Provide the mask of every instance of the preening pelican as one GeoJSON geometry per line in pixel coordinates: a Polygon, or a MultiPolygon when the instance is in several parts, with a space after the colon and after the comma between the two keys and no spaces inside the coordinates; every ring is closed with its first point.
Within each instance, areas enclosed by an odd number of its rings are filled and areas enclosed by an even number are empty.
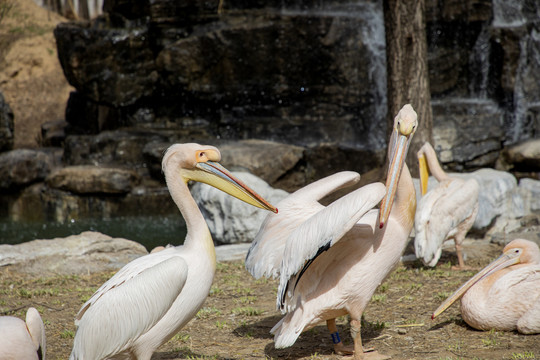
{"type": "Polygon", "coordinates": [[[38,311],[31,306],[27,311],[26,316],[26,322],[16,317],[8,316],[0,317],[0,359],[5,360],[45,360],[46,356],[46,341],[44,325],[38,311]]]}
{"type": "Polygon", "coordinates": [[[361,339],[360,318],[376,289],[398,264],[412,229],[416,204],[415,192],[411,176],[405,162],[407,150],[417,126],[417,116],[411,105],[405,105],[396,116],[388,153],[390,162],[385,188],[382,183],[369,184],[350,193],[325,207],[317,201],[335,190],[354,184],[361,177],[355,172],[341,172],[315,182],[295,192],[279,203],[280,213],[267,216],[246,257],[246,268],[255,278],[281,276],[277,297],[277,306],[285,315],[272,329],[276,349],[293,345],[301,333],[323,321],[327,322],[337,353],[353,353],[343,346],[336,329],[335,318],[347,314],[351,316],[351,334],[354,340],[354,354],[356,359],[375,358],[387,358],[375,352],[364,352],[361,339]],[[380,211],[374,208],[382,200],[380,211]]]}
{"type": "Polygon", "coordinates": [[[419,202],[415,218],[415,249],[416,257],[421,259],[424,264],[431,267],[435,266],[440,258],[442,251],[443,241],[454,239],[458,260],[458,269],[466,269],[462,253],[462,244],[467,233],[475,222],[478,211],[479,183],[473,179],[464,180],[450,177],[444,172],[439,163],[434,150],[430,143],[426,142],[417,153],[419,163],[421,188],[423,196],[419,202]],[[438,187],[426,193],[429,174],[428,167],[439,183],[438,187]]]}
{"type": "Polygon", "coordinates": [[[221,158],[220,152],[215,147],[192,144],[174,144],[166,152],[163,158],[162,165],[169,191],[185,220],[187,228],[187,234],[183,246],[168,247],[139,258],[127,264],[99,288],[82,307],[76,317],[77,331],[70,360],[96,360],[114,357],[144,360],[149,360],[156,349],[176,334],[198,311],[208,295],[214,276],[216,264],[215,248],[205,221],[189,191],[187,183],[191,180],[207,183],[237,198],[257,207],[276,212],[276,208],[230,174],[227,170],[217,163],[221,158]]]}
{"type": "Polygon", "coordinates": [[[475,329],[484,330],[494,329],[508,331],[516,330],[524,334],[531,334],[540,333],[540,249],[536,243],[522,239],[516,239],[506,245],[501,256],[483,269],[463,285],[443,303],[439,307],[432,315],[433,320],[461,297],[461,313],[465,322],[475,329]]]}

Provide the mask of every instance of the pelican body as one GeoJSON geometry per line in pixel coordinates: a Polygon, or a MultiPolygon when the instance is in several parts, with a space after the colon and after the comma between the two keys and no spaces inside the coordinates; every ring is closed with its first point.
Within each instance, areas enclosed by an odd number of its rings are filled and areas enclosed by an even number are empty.
{"type": "Polygon", "coordinates": [[[483,269],[463,285],[443,303],[439,307],[432,315],[433,320],[461,297],[461,311],[464,321],[472,327],[481,330],[497,330],[510,331],[515,330],[524,334],[533,334],[540,333],[540,249],[536,243],[522,239],[516,239],[507,244],[503,250],[503,254],[483,269]]]}
{"type": "Polygon", "coordinates": [[[210,290],[216,267],[215,248],[207,225],[190,192],[187,184],[189,180],[204,182],[254,206],[271,211],[278,210],[233,176],[217,162],[222,158],[217,148],[192,143],[172,145],[164,155],[162,165],[168,189],[186,222],[187,234],[183,246],[168,247],[141,257],[127,264],[99,288],[89,300],[83,305],[76,318],[77,331],[70,360],[93,360],[115,358],[149,360],[156,349],[176,334],[197,312],[203,304],[210,290]]]}
{"type": "Polygon", "coordinates": [[[393,134],[389,146],[389,168],[386,187],[381,183],[370,184],[353,191],[325,207],[317,201],[333,191],[358,182],[361,176],[354,172],[341,172],[319,180],[295,192],[279,203],[280,213],[267,216],[246,257],[246,268],[255,277],[280,277],[277,299],[277,308],[285,315],[272,329],[276,349],[293,345],[301,333],[326,320],[338,353],[353,353],[344,347],[337,333],[335,317],[350,314],[355,358],[360,359],[379,353],[364,353],[360,333],[360,322],[362,314],[376,289],[399,263],[413,225],[416,202],[414,186],[408,168],[404,163],[408,147],[417,125],[417,116],[410,105],[406,105],[395,118],[393,134]],[[382,200],[380,211],[374,207],[382,200]]]}
{"type": "Polygon", "coordinates": [[[421,188],[423,196],[418,205],[415,220],[415,255],[426,265],[434,268],[441,256],[443,242],[454,239],[458,260],[458,269],[464,269],[465,265],[462,253],[462,244],[467,233],[475,222],[478,211],[479,183],[473,179],[464,180],[450,177],[444,172],[439,163],[434,150],[430,143],[426,142],[417,153],[419,163],[421,188]],[[428,167],[440,185],[427,193],[428,174],[428,167]]]}
{"type": "Polygon", "coordinates": [[[46,341],[44,325],[38,311],[35,308],[31,307],[27,310],[25,322],[17,317],[7,316],[0,317],[0,360],[45,360],[46,356],[46,341]]]}

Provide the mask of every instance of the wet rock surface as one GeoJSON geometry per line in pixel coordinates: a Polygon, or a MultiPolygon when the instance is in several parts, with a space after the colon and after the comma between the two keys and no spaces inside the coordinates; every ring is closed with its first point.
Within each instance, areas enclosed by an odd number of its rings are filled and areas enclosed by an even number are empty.
{"type": "Polygon", "coordinates": [[[53,168],[60,166],[61,162],[60,158],[62,153],[60,149],[48,148],[40,149],[19,149],[6,152],[0,154],[0,191],[5,192],[11,190],[22,188],[36,182],[44,180],[47,175],[51,172],[53,168]]]}
{"type": "Polygon", "coordinates": [[[14,137],[14,130],[13,113],[9,105],[6,101],[2,93],[0,91],[0,151],[5,151],[13,149],[14,137]]]}
{"type": "Polygon", "coordinates": [[[94,193],[115,194],[124,194],[129,192],[141,181],[136,172],[127,169],[113,168],[104,168],[92,166],[71,166],[59,169],[53,172],[47,177],[46,182],[48,186],[54,189],[58,189],[78,194],[90,194],[94,193]]]}
{"type": "Polygon", "coordinates": [[[136,258],[146,254],[146,249],[139,243],[125,239],[115,238],[96,232],[84,232],[79,235],[75,235],[65,238],[48,239],[44,240],[40,239],[17,245],[0,245],[0,267],[8,266],[15,271],[25,273],[45,275],[58,274],[71,275],[92,273],[107,270],[116,270],[136,258]]]}

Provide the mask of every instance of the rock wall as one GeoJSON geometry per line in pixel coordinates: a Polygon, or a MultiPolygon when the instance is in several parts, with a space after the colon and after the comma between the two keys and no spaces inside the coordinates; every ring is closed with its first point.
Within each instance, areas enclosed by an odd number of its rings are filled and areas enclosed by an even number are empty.
{"type": "MultiPolygon", "coordinates": [[[[148,203],[147,212],[176,211],[171,201],[160,207],[166,193],[160,166],[162,152],[170,143],[192,141],[213,144],[224,149],[224,165],[243,166],[276,187],[290,191],[339,170],[354,170],[363,174],[384,164],[386,137],[386,85],[384,27],[381,2],[365,0],[305,1],[224,1],[220,10],[217,2],[174,0],[105,0],[103,14],[92,20],[58,24],[55,30],[58,54],[65,76],[76,91],[72,92],[66,106],[65,121],[44,126],[43,141],[62,146],[62,165],[80,179],[90,166],[114,169],[112,175],[130,171],[128,186],[112,197],[102,188],[108,184],[71,184],[80,194],[75,194],[46,175],[36,176],[24,186],[8,186],[0,191],[18,191],[0,199],[9,214],[22,214],[40,202],[48,205],[36,219],[51,217],[44,213],[53,208],[57,219],[101,213],[110,214],[133,203],[137,208],[147,195],[158,200],[148,203]]],[[[429,73],[432,93],[434,146],[446,170],[467,171],[498,165],[502,149],[538,136],[540,129],[540,5],[535,1],[472,0],[426,0],[429,73]]]]}
{"type": "MultiPolygon", "coordinates": [[[[307,1],[267,2],[226,1],[219,12],[218,2],[188,1],[145,1],[111,0],[105,2],[104,15],[91,22],[61,24],[55,29],[60,60],[67,78],[77,90],[70,98],[66,113],[70,135],[93,134],[127,127],[144,128],[151,140],[157,133],[169,140],[202,139],[261,139],[282,142],[314,149],[329,145],[338,148],[338,156],[352,149],[360,154],[356,159],[370,157],[371,161],[359,161],[354,170],[364,172],[384,161],[386,94],[384,27],[381,4],[376,1],[351,1],[311,2],[307,1]]],[[[503,146],[536,136],[540,128],[539,93],[540,75],[540,46],[538,4],[525,0],[509,5],[500,0],[472,0],[450,1],[426,1],[428,56],[434,112],[434,144],[447,168],[458,170],[493,166],[503,146]],[[503,8],[509,6],[514,18],[510,19],[503,8]]]]}

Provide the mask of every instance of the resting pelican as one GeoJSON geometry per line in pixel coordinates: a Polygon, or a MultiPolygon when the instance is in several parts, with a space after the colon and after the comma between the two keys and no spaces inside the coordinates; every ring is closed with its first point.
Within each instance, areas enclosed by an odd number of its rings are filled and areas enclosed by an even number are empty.
{"type": "Polygon", "coordinates": [[[458,260],[458,269],[466,269],[462,253],[462,244],[467,233],[475,222],[478,211],[479,183],[473,179],[464,180],[450,177],[444,172],[439,163],[434,150],[430,143],[426,142],[417,153],[419,163],[421,187],[423,197],[419,202],[415,218],[415,249],[416,257],[421,259],[425,265],[433,267],[437,264],[442,252],[443,241],[454,239],[458,260]],[[428,165],[430,170],[440,185],[426,194],[428,179],[428,165]]]}
{"type": "Polygon", "coordinates": [[[267,216],[246,257],[246,268],[255,278],[280,276],[276,307],[286,314],[272,329],[276,349],[294,345],[300,333],[313,327],[322,321],[326,321],[337,353],[352,353],[351,349],[346,349],[339,337],[335,323],[335,317],[349,314],[351,318],[351,334],[354,340],[354,354],[356,359],[373,358],[388,358],[375,352],[365,352],[362,346],[360,326],[361,316],[376,289],[397,265],[412,229],[416,204],[415,192],[411,176],[405,162],[407,150],[417,125],[417,116],[411,105],[405,105],[396,116],[388,153],[390,162],[385,188],[382,183],[373,183],[360,188],[324,207],[317,200],[338,189],[351,185],[358,181],[360,176],[353,172],[341,172],[315,182],[295,192],[279,203],[280,213],[267,216]],[[382,200],[380,211],[373,208],[382,200]]]}
{"type": "Polygon", "coordinates": [[[536,243],[522,239],[516,239],[506,245],[501,256],[483,269],[463,285],[443,303],[439,307],[432,315],[432,319],[438,316],[456,301],[461,298],[461,311],[464,321],[472,327],[481,330],[488,330],[493,329],[507,331],[516,330],[524,334],[531,334],[540,333],[540,249],[536,243]]]}
{"type": "Polygon", "coordinates": [[[8,316],[0,317],[0,359],[8,360],[12,359],[25,360],[45,360],[46,352],[46,341],[44,325],[38,311],[31,306],[27,311],[26,316],[26,322],[16,317],[8,316]]]}
{"type": "Polygon", "coordinates": [[[198,311],[208,295],[214,276],[216,265],[215,249],[209,230],[203,217],[189,191],[187,183],[191,180],[207,183],[237,198],[260,208],[277,212],[277,209],[233,176],[217,162],[222,158],[216,147],[191,144],[174,144],[165,153],[162,164],[168,189],[184,218],[187,226],[187,234],[183,246],[169,247],[136,259],[125,266],[99,288],[82,307],[76,318],[77,330],[70,359],[75,360],[90,359],[95,360],[114,357],[144,360],[149,360],[156,349],[176,334],[198,311]]]}

